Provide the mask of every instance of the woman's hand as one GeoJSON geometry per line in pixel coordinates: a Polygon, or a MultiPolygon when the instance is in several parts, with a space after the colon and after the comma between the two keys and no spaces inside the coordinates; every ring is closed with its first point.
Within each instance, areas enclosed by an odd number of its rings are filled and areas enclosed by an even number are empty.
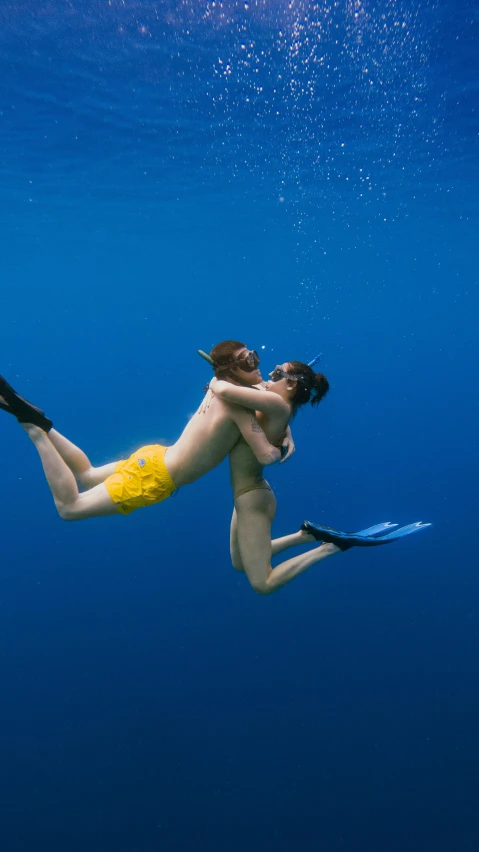
{"type": "Polygon", "coordinates": [[[288,460],[292,456],[295,451],[295,446],[290,427],[288,426],[285,433],[282,443],[283,448],[282,452],[284,454],[280,461],[280,465],[281,464],[288,460]]]}
{"type": "Polygon", "coordinates": [[[213,398],[213,394],[209,387],[204,398],[198,409],[196,413],[200,415],[205,414],[208,410],[210,406],[211,402],[213,398]]]}

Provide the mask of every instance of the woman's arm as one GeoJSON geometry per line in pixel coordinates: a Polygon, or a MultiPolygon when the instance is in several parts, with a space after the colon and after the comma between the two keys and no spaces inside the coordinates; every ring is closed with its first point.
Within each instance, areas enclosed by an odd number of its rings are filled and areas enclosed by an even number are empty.
{"type": "Polygon", "coordinates": [[[280,449],[270,444],[262,428],[256,419],[255,414],[242,408],[232,405],[230,412],[231,419],[235,422],[242,436],[256,457],[260,465],[265,466],[270,465],[280,460],[282,453],[280,449]]]}
{"type": "Polygon", "coordinates": [[[213,378],[208,388],[217,396],[221,399],[227,402],[234,403],[248,409],[258,411],[265,413],[289,413],[289,408],[286,402],[277,394],[262,390],[235,385],[225,381],[213,378]]]}

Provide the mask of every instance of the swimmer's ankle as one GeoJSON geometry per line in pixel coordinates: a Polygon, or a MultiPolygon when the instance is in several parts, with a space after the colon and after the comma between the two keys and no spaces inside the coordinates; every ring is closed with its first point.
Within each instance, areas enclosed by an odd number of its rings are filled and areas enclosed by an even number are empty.
{"type": "Polygon", "coordinates": [[[314,536],[302,529],[300,529],[298,533],[298,535],[300,538],[301,543],[312,543],[317,542],[317,540],[314,536]]]}
{"type": "Polygon", "coordinates": [[[23,422],[19,424],[23,429],[33,441],[37,440],[43,436],[47,437],[45,431],[39,427],[33,424],[29,423],[23,423],[23,422]]]}

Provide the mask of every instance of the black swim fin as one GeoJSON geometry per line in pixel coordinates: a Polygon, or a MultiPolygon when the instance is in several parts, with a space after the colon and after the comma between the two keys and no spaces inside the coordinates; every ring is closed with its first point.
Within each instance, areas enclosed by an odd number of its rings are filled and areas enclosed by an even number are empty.
{"type": "Polygon", "coordinates": [[[43,411],[19,395],[4,378],[0,375],[0,396],[4,401],[0,401],[0,408],[8,413],[12,414],[21,423],[30,423],[37,426],[46,432],[49,432],[53,425],[52,421],[46,417],[43,411]]]}

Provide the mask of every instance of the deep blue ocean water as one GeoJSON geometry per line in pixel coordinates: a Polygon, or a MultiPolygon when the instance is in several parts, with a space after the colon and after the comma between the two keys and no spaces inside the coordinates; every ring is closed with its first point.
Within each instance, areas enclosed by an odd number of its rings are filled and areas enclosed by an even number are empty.
{"type": "Polygon", "coordinates": [[[473,0],[251,1],[16,0],[0,6],[1,373],[52,417],[57,428],[85,449],[96,464],[122,457],[145,442],[173,442],[199,403],[210,371],[195,352],[230,336],[260,350],[265,371],[290,358],[308,360],[320,350],[332,390],[318,410],[304,410],[293,423],[297,451],[290,463],[267,471],[279,500],[275,534],[295,531],[305,517],[349,530],[382,521],[432,521],[432,529],[386,548],[353,551],[317,566],[272,597],[259,597],[230,565],[227,535],[231,508],[227,463],[160,506],[122,517],[66,525],[57,516],[34,449],[14,420],[1,412],[0,713],[1,851],[11,852],[137,852],[206,850],[210,852],[467,852],[478,849],[479,651],[477,386],[478,8],[473,0]]]}

